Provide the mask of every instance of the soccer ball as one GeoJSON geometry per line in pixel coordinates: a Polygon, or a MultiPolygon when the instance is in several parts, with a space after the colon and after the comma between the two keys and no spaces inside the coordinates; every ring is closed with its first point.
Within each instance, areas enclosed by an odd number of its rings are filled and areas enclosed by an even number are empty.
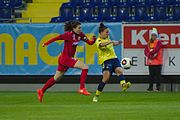
{"type": "Polygon", "coordinates": [[[121,60],[121,64],[122,68],[126,69],[130,69],[132,64],[131,59],[129,58],[124,58],[121,60]]]}

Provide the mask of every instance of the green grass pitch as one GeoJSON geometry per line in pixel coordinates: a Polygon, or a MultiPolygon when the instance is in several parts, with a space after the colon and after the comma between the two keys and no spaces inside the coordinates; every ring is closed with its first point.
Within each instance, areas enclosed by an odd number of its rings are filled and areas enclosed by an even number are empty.
{"type": "Polygon", "coordinates": [[[74,92],[47,92],[44,97],[44,103],[38,103],[37,96],[35,92],[0,92],[0,120],[180,120],[180,93],[162,93],[164,92],[157,93],[135,92],[118,93],[114,93],[104,92],[100,98],[99,103],[93,103],[92,101],[93,95],[89,96],[84,96],[74,92]]]}

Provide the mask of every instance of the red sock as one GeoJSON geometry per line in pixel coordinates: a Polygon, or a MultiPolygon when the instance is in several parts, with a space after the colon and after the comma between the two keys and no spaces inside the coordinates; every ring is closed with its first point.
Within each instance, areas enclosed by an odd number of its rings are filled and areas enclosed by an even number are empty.
{"type": "Polygon", "coordinates": [[[85,86],[85,82],[87,77],[88,69],[82,69],[82,71],[80,79],[80,89],[84,88],[85,86]]]}
{"type": "Polygon", "coordinates": [[[42,88],[42,92],[44,93],[47,89],[54,85],[56,81],[55,82],[54,77],[51,77],[45,84],[42,88]]]}

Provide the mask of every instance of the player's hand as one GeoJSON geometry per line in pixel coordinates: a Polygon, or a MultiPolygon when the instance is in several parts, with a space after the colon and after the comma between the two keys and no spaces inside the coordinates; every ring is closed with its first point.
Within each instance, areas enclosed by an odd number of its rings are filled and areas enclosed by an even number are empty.
{"type": "Polygon", "coordinates": [[[43,43],[42,46],[43,47],[47,46],[43,43]]]}
{"type": "Polygon", "coordinates": [[[97,39],[95,35],[93,35],[92,40],[95,41],[97,40],[95,39],[97,39]]]}
{"type": "Polygon", "coordinates": [[[113,45],[116,46],[123,43],[121,42],[123,41],[113,41],[113,45]]]}

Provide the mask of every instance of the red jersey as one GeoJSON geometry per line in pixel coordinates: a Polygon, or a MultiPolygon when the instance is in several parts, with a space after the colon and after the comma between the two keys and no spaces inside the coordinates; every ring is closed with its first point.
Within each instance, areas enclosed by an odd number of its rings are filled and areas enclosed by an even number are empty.
{"type": "Polygon", "coordinates": [[[94,36],[92,41],[88,40],[88,39],[85,35],[85,34],[81,32],[80,34],[77,34],[71,31],[70,32],[66,32],[63,34],[59,35],[56,37],[51,39],[45,43],[44,44],[44,45],[48,45],[53,42],[59,40],[64,40],[64,47],[63,51],[61,55],[62,58],[62,56],[65,57],[74,57],[76,51],[76,47],[77,47],[79,41],[81,40],[91,45],[95,43],[96,39],[94,36]]]}

